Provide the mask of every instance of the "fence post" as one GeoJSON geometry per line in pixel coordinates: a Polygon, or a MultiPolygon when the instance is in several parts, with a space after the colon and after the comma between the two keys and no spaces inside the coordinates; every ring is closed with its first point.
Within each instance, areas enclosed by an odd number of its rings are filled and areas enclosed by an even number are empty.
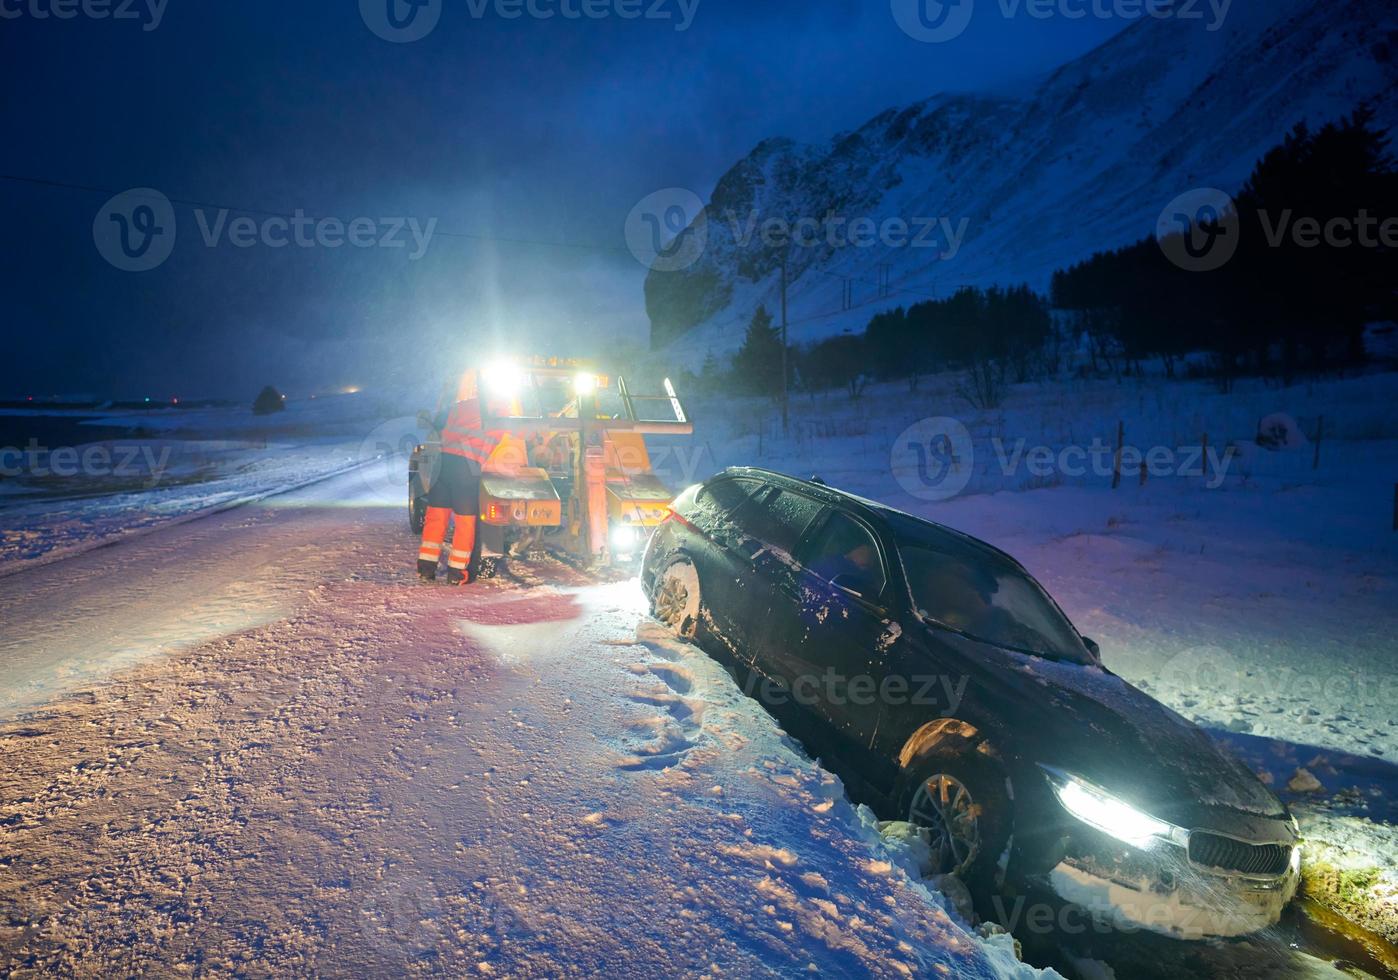
{"type": "Polygon", "coordinates": [[[1116,451],[1114,457],[1112,489],[1115,490],[1119,488],[1121,480],[1121,469],[1122,455],[1124,444],[1124,421],[1119,421],[1118,426],[1116,451]]]}

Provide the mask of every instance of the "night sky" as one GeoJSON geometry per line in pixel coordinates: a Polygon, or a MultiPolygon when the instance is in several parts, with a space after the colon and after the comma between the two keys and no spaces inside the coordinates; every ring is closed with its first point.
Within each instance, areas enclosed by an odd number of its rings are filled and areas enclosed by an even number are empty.
{"type": "Polygon", "coordinates": [[[475,348],[507,345],[564,353],[595,353],[595,339],[619,335],[646,344],[642,267],[625,248],[623,222],[638,200],[663,187],[688,187],[705,199],[723,172],[767,136],[821,141],[882,111],[948,89],[1012,89],[1107,38],[1121,22],[978,16],[964,36],[945,44],[922,44],[900,31],[885,0],[830,0],[812,4],[700,0],[686,31],[679,0],[661,4],[668,19],[504,19],[475,0],[446,0],[434,30],[412,43],[390,43],[371,31],[355,2],[167,2],[156,22],[145,0],[131,6],[137,19],[43,18],[55,0],[0,0],[0,68],[4,94],[0,173],[92,188],[88,191],[2,180],[5,371],[0,397],[78,393],[112,396],[249,396],[267,382],[296,395],[347,385],[403,384],[436,376],[475,348]],[[406,227],[401,248],[233,246],[228,231],[209,248],[190,204],[200,202],[210,223],[221,205],[267,213],[373,219],[375,236],[389,232],[381,218],[436,219],[436,232],[421,258],[406,227]],[[123,272],[105,260],[94,243],[94,220],[112,192],[151,187],[175,200],[177,234],[170,257],[149,271],[123,272]]]}

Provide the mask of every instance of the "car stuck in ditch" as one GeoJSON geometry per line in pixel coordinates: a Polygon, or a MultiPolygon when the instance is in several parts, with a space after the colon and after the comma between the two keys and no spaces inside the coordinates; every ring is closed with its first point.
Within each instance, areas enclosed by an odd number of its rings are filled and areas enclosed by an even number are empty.
{"type": "Polygon", "coordinates": [[[1047,592],[1011,557],[967,535],[825,486],[758,469],[736,468],[683,492],[648,543],[641,577],[655,617],[717,658],[877,814],[924,828],[936,873],[960,876],[980,904],[1006,889],[1040,889],[1119,928],[1141,928],[1184,939],[1242,936],[1275,924],[1298,887],[1301,857],[1296,823],[1277,797],[1201,729],[1106,669],[1096,643],[1080,635],[1047,592]]]}

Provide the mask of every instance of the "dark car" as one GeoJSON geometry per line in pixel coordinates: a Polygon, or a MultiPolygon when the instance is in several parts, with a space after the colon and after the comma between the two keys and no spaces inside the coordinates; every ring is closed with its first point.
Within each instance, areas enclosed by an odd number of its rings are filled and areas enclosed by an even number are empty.
{"type": "Polygon", "coordinates": [[[851,794],[883,816],[926,827],[937,872],[958,874],[981,900],[1008,884],[1048,888],[1071,907],[1089,909],[1098,918],[1187,938],[1242,935],[1275,923],[1297,888],[1300,864],[1296,824],[1282,803],[1245,767],[1221,751],[1202,730],[1104,668],[1095,642],[1082,637],[1044,589],[1010,556],[967,535],[823,485],[757,469],[738,468],[684,491],[647,546],[641,576],[655,616],[720,660],[843,778],[851,794]]]}

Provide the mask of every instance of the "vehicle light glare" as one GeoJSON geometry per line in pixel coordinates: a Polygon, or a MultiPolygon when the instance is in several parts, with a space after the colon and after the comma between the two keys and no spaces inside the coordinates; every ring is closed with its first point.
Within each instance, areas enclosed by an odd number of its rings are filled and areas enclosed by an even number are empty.
{"type": "Polygon", "coordinates": [[[1071,775],[1051,773],[1054,791],[1059,801],[1069,813],[1091,826],[1117,839],[1138,847],[1145,847],[1157,839],[1170,838],[1172,826],[1149,815],[1071,775]]]}
{"type": "Polygon", "coordinates": [[[577,395],[588,395],[592,394],[596,391],[598,384],[598,380],[596,375],[583,372],[576,375],[574,379],[574,389],[577,395]]]}
{"type": "Polygon", "coordinates": [[[523,383],[523,374],[520,368],[512,362],[503,360],[489,364],[482,372],[482,379],[485,385],[495,394],[508,397],[517,394],[523,383]]]}
{"type": "Polygon", "coordinates": [[[610,539],[613,552],[617,554],[629,554],[635,549],[639,535],[635,526],[619,525],[612,529],[610,539]]]}

